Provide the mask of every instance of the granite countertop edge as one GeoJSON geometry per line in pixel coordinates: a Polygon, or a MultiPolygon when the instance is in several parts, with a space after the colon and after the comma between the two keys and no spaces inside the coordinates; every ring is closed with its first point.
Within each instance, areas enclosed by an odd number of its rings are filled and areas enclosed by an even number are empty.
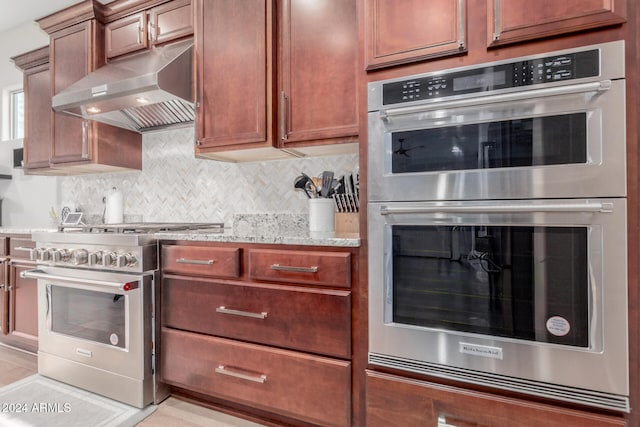
{"type": "Polygon", "coordinates": [[[155,233],[155,237],[161,240],[204,241],[210,242],[239,243],[276,244],[298,245],[352,247],[359,247],[361,243],[360,235],[353,233],[322,233],[312,234],[308,232],[297,235],[279,236],[281,235],[241,235],[225,230],[225,233],[201,231],[167,232],[155,233]]]}
{"type": "MultiPolygon", "coordinates": [[[[358,247],[362,244],[359,234],[355,233],[321,233],[313,234],[307,231],[289,235],[242,235],[234,232],[230,229],[225,229],[224,233],[201,230],[170,232],[162,232],[154,233],[155,238],[160,240],[203,241],[208,242],[235,243],[279,244],[288,245],[331,246],[342,247],[358,247]]],[[[58,229],[45,226],[38,227],[18,226],[0,226],[0,234],[18,234],[29,235],[36,232],[56,232],[58,229]]]]}

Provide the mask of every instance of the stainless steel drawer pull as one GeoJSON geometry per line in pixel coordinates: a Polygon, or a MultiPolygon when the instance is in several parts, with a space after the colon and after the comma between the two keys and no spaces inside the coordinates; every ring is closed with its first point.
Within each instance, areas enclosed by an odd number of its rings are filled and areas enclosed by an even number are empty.
{"type": "Polygon", "coordinates": [[[455,425],[451,424],[448,423],[445,416],[439,415],[437,421],[437,427],[455,427],[455,425]]]}
{"type": "Polygon", "coordinates": [[[239,310],[229,309],[224,306],[216,307],[216,312],[224,314],[236,315],[239,316],[255,318],[264,319],[266,318],[268,313],[266,312],[257,313],[244,311],[239,310]]]}
{"type": "Polygon", "coordinates": [[[273,270],[281,271],[294,272],[316,273],[318,271],[318,267],[316,266],[307,267],[287,266],[282,266],[278,264],[274,264],[269,267],[273,270]]]}
{"type": "Polygon", "coordinates": [[[245,374],[240,372],[231,370],[223,365],[219,365],[215,370],[215,372],[221,374],[250,381],[260,383],[265,383],[268,377],[264,374],[258,375],[257,376],[245,374]]]}
{"type": "Polygon", "coordinates": [[[178,258],[177,260],[176,258],[176,263],[186,264],[205,265],[211,265],[216,261],[212,260],[195,260],[182,258],[178,258]]]}
{"type": "Polygon", "coordinates": [[[16,247],[14,248],[15,250],[31,252],[32,250],[32,248],[24,247],[16,247]]]}

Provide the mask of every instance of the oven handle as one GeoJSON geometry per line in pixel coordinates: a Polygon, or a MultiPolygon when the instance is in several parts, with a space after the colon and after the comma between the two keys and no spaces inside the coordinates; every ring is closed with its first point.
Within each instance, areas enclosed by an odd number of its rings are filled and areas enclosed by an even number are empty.
{"type": "Polygon", "coordinates": [[[380,116],[383,120],[388,118],[394,116],[460,107],[465,107],[481,105],[492,103],[498,103],[518,101],[534,98],[580,93],[606,91],[610,89],[612,85],[611,80],[605,80],[598,82],[584,83],[566,86],[560,86],[548,88],[528,90],[504,94],[466,99],[437,102],[430,103],[426,105],[421,105],[393,108],[380,111],[380,116]]]}
{"type": "Polygon", "coordinates": [[[138,282],[118,282],[98,280],[92,279],[78,278],[62,275],[54,275],[38,269],[28,270],[20,272],[20,278],[28,278],[37,279],[54,280],[75,283],[83,285],[90,285],[104,289],[112,290],[116,289],[122,291],[127,291],[135,289],[138,287],[138,282]]]}
{"type": "Polygon", "coordinates": [[[593,212],[608,213],[613,212],[613,204],[604,202],[591,202],[580,204],[562,203],[538,205],[526,204],[475,205],[440,205],[408,207],[400,207],[380,206],[380,215],[407,214],[446,213],[518,213],[541,212],[593,212]]]}

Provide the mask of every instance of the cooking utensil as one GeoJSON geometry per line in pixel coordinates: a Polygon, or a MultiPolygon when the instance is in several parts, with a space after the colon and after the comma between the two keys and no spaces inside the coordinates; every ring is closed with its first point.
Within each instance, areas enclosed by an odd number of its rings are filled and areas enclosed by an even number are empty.
{"type": "Polygon", "coordinates": [[[312,196],[309,191],[309,184],[308,186],[309,181],[309,177],[305,175],[299,175],[294,181],[294,189],[298,191],[304,191],[304,192],[308,198],[312,198],[312,196]]]}
{"type": "Polygon", "coordinates": [[[329,197],[330,192],[333,184],[333,180],[334,174],[332,171],[324,171],[322,174],[322,184],[321,189],[320,196],[324,198],[329,197]]]}

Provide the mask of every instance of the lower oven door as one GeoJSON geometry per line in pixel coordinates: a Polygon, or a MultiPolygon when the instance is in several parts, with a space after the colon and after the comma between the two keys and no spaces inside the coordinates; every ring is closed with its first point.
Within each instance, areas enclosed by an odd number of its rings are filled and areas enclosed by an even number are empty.
{"type": "Polygon", "coordinates": [[[153,275],[135,275],[50,267],[41,267],[37,269],[24,272],[25,277],[36,278],[38,282],[38,315],[39,353],[74,362],[135,379],[142,379],[151,372],[151,305],[150,294],[153,275]]]}
{"type": "Polygon", "coordinates": [[[628,411],[627,265],[626,254],[626,199],[542,200],[482,202],[369,203],[369,362],[374,364],[612,409],[628,411]]]}

